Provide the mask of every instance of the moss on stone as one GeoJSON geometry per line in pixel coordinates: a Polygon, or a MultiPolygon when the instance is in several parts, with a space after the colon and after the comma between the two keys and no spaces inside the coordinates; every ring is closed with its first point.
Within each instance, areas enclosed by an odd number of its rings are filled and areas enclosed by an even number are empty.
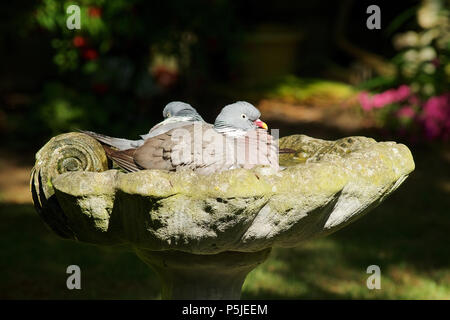
{"type": "MultiPolygon", "coordinates": [[[[199,254],[214,253],[229,250],[252,251],[260,250],[268,246],[293,246],[311,237],[328,234],[342,227],[380,203],[391,192],[397,188],[414,168],[412,155],[406,146],[392,142],[380,142],[364,137],[350,137],[332,141],[316,139],[303,135],[294,135],[280,139],[280,148],[296,149],[296,154],[285,155],[284,161],[289,164],[285,170],[277,171],[267,167],[256,167],[250,170],[236,169],[210,175],[199,175],[189,170],[170,172],[159,170],[145,170],[134,173],[124,173],[117,170],[106,170],[102,156],[93,162],[103,164],[95,169],[65,172],[54,172],[54,166],[63,163],[70,163],[71,168],[76,168],[76,161],[54,161],[49,151],[40,151],[39,158],[47,160],[36,165],[51,178],[52,184],[46,187],[53,189],[66,218],[67,223],[81,241],[106,244],[128,242],[136,246],[152,250],[180,250],[199,254]]],[[[39,183],[35,178],[32,183],[39,183]]]]}

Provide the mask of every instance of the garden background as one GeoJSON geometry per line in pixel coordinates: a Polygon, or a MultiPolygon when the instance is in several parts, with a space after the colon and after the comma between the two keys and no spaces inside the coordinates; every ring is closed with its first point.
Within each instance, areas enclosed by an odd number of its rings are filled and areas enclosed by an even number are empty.
{"type": "Polygon", "coordinates": [[[19,1],[0,3],[0,133],[2,142],[0,148],[0,299],[159,299],[159,284],[156,275],[127,248],[104,248],[62,240],[49,230],[34,211],[28,185],[34,155],[52,136],[79,128],[129,138],[146,133],[151,126],[162,120],[162,108],[172,100],[188,101],[211,123],[224,105],[240,100],[250,101],[261,110],[263,120],[272,128],[280,128],[280,136],[298,133],[329,140],[351,135],[362,135],[405,143],[413,153],[417,168],[401,188],[379,207],[358,221],[329,237],[308,242],[294,249],[275,248],[270,258],[248,276],[243,289],[243,299],[450,299],[450,0],[382,1],[254,1],[211,0],[193,1],[94,0],[60,1],[19,1]],[[82,272],[82,290],[67,290],[66,285],[66,267],[72,264],[80,265],[82,272]],[[66,7],[75,3],[81,7],[81,30],[68,30],[66,7]],[[381,267],[381,290],[368,290],[366,268],[373,263],[381,267]],[[368,30],[366,8],[375,3],[381,8],[381,29],[368,30]]]}

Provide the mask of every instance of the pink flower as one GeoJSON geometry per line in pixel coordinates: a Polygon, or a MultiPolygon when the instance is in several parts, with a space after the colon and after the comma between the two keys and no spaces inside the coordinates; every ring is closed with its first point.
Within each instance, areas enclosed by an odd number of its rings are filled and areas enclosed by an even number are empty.
{"type": "Polygon", "coordinates": [[[372,108],[372,104],[371,99],[368,93],[369,92],[364,91],[359,94],[358,99],[364,111],[370,111],[372,108]]]}
{"type": "Polygon", "coordinates": [[[411,95],[408,99],[408,103],[412,105],[415,105],[416,106],[420,104],[420,99],[415,95],[411,95]]]}
{"type": "Polygon", "coordinates": [[[450,134],[450,93],[445,93],[444,95],[432,97],[426,101],[423,108],[423,112],[421,116],[422,123],[423,123],[426,135],[430,139],[435,139],[441,137],[448,137],[450,134]]]}
{"type": "Polygon", "coordinates": [[[440,60],[438,58],[434,58],[431,62],[437,69],[440,65],[440,60]]]}
{"type": "Polygon", "coordinates": [[[406,107],[403,107],[396,112],[397,117],[402,118],[410,119],[414,117],[415,115],[415,111],[412,107],[408,106],[404,106],[406,107]]]}
{"type": "Polygon", "coordinates": [[[363,109],[367,111],[376,108],[382,108],[390,104],[399,102],[403,102],[411,96],[411,91],[408,85],[402,85],[396,89],[390,89],[382,93],[376,94],[371,97],[367,92],[362,92],[359,96],[359,101],[363,109]]]}
{"type": "Polygon", "coordinates": [[[440,130],[439,126],[435,123],[431,121],[427,121],[426,123],[425,121],[425,133],[427,138],[433,140],[431,139],[436,139],[439,135],[440,134],[440,130]]]}
{"type": "Polygon", "coordinates": [[[390,104],[393,100],[393,95],[392,91],[389,90],[382,93],[374,95],[372,98],[374,108],[381,108],[388,104],[390,104]]]}
{"type": "Polygon", "coordinates": [[[424,108],[424,113],[425,117],[430,119],[437,120],[444,120],[448,117],[449,107],[448,98],[450,97],[450,93],[445,95],[432,97],[425,103],[424,108]]]}
{"type": "Polygon", "coordinates": [[[402,85],[397,89],[396,94],[395,100],[398,102],[405,100],[411,95],[411,91],[409,87],[406,85],[402,85]]]}

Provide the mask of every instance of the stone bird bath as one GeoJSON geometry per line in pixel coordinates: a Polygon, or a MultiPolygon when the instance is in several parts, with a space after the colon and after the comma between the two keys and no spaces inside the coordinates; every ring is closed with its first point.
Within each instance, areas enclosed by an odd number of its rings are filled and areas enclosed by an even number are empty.
{"type": "Polygon", "coordinates": [[[390,142],[380,142],[364,137],[349,137],[334,141],[315,139],[301,134],[280,138],[280,148],[289,148],[299,151],[294,155],[280,155],[280,163],[288,168],[277,173],[266,167],[258,167],[251,170],[237,169],[207,176],[201,176],[189,171],[173,172],[146,170],[134,173],[124,173],[118,170],[110,170],[108,161],[101,145],[90,137],[81,133],[67,133],[52,138],[36,155],[36,163],[31,174],[31,189],[36,210],[51,229],[61,237],[99,245],[129,244],[140,258],[157,272],[162,280],[162,299],[239,299],[243,282],[250,271],[267,259],[272,247],[294,247],[307,240],[329,234],[347,225],[378,205],[403,182],[414,169],[413,158],[407,146],[390,142]]]}

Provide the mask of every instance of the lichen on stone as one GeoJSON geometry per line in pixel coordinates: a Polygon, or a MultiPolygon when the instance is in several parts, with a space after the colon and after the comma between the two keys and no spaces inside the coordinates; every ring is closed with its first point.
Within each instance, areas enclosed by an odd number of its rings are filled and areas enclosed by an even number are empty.
{"type": "MultiPolygon", "coordinates": [[[[78,168],[78,161],[51,161],[52,155],[45,150],[40,151],[31,184],[38,187],[37,171],[54,172],[44,174],[52,183],[48,195],[55,195],[67,225],[81,241],[104,244],[129,243],[136,247],[151,250],[178,250],[201,254],[210,254],[225,251],[241,251],[252,252],[275,246],[294,246],[303,241],[336,231],[380,204],[392,192],[399,186],[414,169],[412,155],[406,146],[392,142],[380,142],[364,137],[350,137],[332,141],[316,139],[303,135],[294,135],[279,139],[279,147],[295,150],[294,154],[280,155],[280,164],[285,166],[285,170],[277,171],[261,165],[252,169],[236,169],[209,175],[199,175],[189,170],[170,172],[159,170],[145,170],[133,173],[125,173],[102,166],[87,170],[78,168]],[[56,173],[53,168],[59,164],[69,165],[72,170],[56,173]]],[[[103,154],[94,163],[104,164],[103,154]]]]}

